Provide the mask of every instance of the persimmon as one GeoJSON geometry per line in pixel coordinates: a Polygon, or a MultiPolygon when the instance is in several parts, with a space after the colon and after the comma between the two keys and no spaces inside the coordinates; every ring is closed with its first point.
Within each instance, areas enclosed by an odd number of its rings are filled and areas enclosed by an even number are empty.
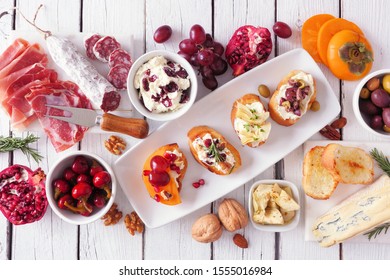
{"type": "Polygon", "coordinates": [[[355,32],[361,35],[364,35],[360,28],[354,23],[341,18],[336,18],[328,21],[323,24],[320,29],[318,33],[317,43],[317,47],[318,53],[323,63],[328,66],[327,55],[328,45],[332,37],[337,33],[343,30],[350,30],[355,32]]]}
{"type": "Polygon", "coordinates": [[[302,46],[312,57],[316,62],[322,62],[322,61],[318,53],[317,45],[318,33],[322,25],[326,22],[330,20],[336,18],[332,15],[328,14],[318,14],[311,17],[305,21],[302,27],[302,36],[301,40],[302,42],[302,46]]]}
{"type": "Polygon", "coordinates": [[[336,77],[343,80],[358,80],[365,76],[371,69],[373,61],[373,51],[371,46],[367,39],[362,35],[356,32],[349,30],[343,30],[334,35],[329,42],[327,52],[327,59],[329,68],[336,77]]]}

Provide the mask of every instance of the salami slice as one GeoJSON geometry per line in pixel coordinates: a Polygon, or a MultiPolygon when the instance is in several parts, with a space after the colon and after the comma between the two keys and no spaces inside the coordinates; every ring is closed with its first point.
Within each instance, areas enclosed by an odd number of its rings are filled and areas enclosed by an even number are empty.
{"type": "Polygon", "coordinates": [[[93,52],[98,60],[102,61],[103,62],[108,62],[109,57],[111,53],[115,50],[122,47],[121,46],[118,41],[117,43],[116,38],[109,36],[105,36],[98,40],[95,44],[93,48],[93,52]]]}
{"type": "Polygon", "coordinates": [[[130,54],[126,51],[122,49],[117,49],[110,54],[108,64],[110,68],[120,65],[122,65],[128,68],[129,70],[132,65],[133,62],[132,61],[130,54]]]}
{"type": "Polygon", "coordinates": [[[110,91],[112,92],[106,92],[104,95],[101,107],[105,112],[110,111],[117,109],[120,103],[121,97],[119,93],[115,91],[110,91]]]}
{"type": "Polygon", "coordinates": [[[127,79],[129,71],[129,70],[130,69],[125,66],[121,65],[117,65],[110,69],[110,71],[108,74],[108,81],[116,88],[120,90],[122,89],[126,89],[127,87],[127,79]]]}
{"type": "Polygon", "coordinates": [[[98,34],[95,34],[90,37],[86,39],[84,43],[87,57],[93,60],[95,60],[97,59],[93,51],[93,48],[97,41],[103,37],[98,34]]]}

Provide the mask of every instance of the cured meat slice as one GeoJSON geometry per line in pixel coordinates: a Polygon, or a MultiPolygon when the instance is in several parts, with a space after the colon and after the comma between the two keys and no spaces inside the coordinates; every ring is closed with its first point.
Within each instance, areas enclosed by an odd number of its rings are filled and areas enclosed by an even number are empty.
{"type": "Polygon", "coordinates": [[[103,100],[102,101],[101,109],[105,111],[112,111],[118,108],[118,107],[120,103],[121,97],[119,93],[115,91],[110,91],[112,92],[107,92],[104,96],[103,100]]]}
{"type": "Polygon", "coordinates": [[[86,53],[87,57],[93,60],[95,60],[97,59],[93,51],[93,48],[97,41],[103,37],[98,34],[95,34],[85,40],[84,45],[85,45],[86,53]]]}
{"type": "Polygon", "coordinates": [[[40,63],[45,66],[47,65],[47,56],[43,51],[41,47],[37,44],[34,44],[30,46],[22,53],[10,63],[0,71],[0,79],[1,79],[7,76],[12,73],[17,71],[34,64],[36,63],[40,63]]]}
{"type": "Polygon", "coordinates": [[[53,108],[46,107],[46,104],[53,105],[67,106],[72,107],[87,108],[91,109],[92,107],[88,100],[81,91],[77,85],[71,82],[63,82],[57,81],[57,82],[40,85],[31,88],[31,92],[26,97],[38,118],[41,125],[45,132],[48,136],[56,151],[59,152],[68,149],[83,138],[85,132],[88,128],[62,121],[47,117],[44,115],[69,116],[69,112],[53,108]]]}
{"type": "Polygon", "coordinates": [[[108,62],[110,54],[115,50],[122,47],[121,46],[118,41],[117,43],[116,38],[109,36],[105,36],[97,41],[93,47],[93,51],[97,59],[103,62],[108,62]]]}
{"type": "Polygon", "coordinates": [[[108,80],[113,86],[119,90],[128,88],[127,87],[127,79],[129,71],[129,67],[128,69],[127,67],[122,65],[118,65],[110,69],[109,73],[108,74],[108,80]]]}
{"type": "Polygon", "coordinates": [[[29,45],[29,43],[25,40],[20,38],[15,40],[14,41],[0,56],[0,70],[1,70],[6,66],[9,64],[22,53],[26,50],[29,45]]]}
{"type": "Polygon", "coordinates": [[[117,49],[110,54],[108,64],[110,68],[114,67],[118,65],[122,65],[128,68],[129,70],[132,65],[133,62],[132,61],[130,54],[126,51],[122,49],[117,49]]]}

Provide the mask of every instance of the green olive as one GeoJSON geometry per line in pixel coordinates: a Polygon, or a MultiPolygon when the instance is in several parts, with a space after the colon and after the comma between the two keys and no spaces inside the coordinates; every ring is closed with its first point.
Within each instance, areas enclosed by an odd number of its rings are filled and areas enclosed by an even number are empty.
{"type": "Polygon", "coordinates": [[[384,76],[382,81],[382,85],[385,91],[389,93],[390,95],[390,74],[388,74],[384,76]]]}
{"type": "Polygon", "coordinates": [[[259,84],[258,90],[259,94],[265,98],[268,98],[270,96],[270,92],[269,88],[265,85],[261,84],[260,86],[259,84]]]}
{"type": "Polygon", "coordinates": [[[319,111],[320,109],[320,104],[316,99],[311,105],[310,110],[311,110],[315,112],[319,111]]]}
{"type": "Polygon", "coordinates": [[[363,87],[360,92],[360,98],[364,99],[368,99],[369,98],[371,93],[370,90],[364,87],[363,87]]]}

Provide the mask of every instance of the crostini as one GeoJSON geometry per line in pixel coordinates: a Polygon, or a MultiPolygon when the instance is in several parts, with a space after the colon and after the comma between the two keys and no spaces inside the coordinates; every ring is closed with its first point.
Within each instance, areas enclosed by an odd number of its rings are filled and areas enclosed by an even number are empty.
{"type": "Polygon", "coordinates": [[[235,101],[231,113],[231,120],[233,127],[237,134],[242,144],[251,147],[257,147],[265,143],[269,136],[271,129],[271,123],[266,121],[269,117],[269,113],[266,109],[264,105],[261,101],[259,96],[254,94],[246,94],[235,101]]]}
{"type": "Polygon", "coordinates": [[[180,149],[177,143],[173,143],[161,147],[151,154],[144,163],[142,178],[149,195],[158,202],[168,205],[176,205],[181,203],[180,194],[179,194],[182,187],[182,181],[185,175],[188,165],[187,160],[184,154],[180,149]]]}
{"type": "Polygon", "coordinates": [[[189,146],[192,154],[195,160],[210,171],[219,175],[228,175],[236,171],[241,165],[241,160],[239,152],[217,131],[207,126],[195,126],[187,133],[189,146]]]}
{"type": "Polygon", "coordinates": [[[300,70],[293,70],[279,83],[276,90],[271,97],[268,108],[272,119],[279,124],[285,126],[290,126],[294,124],[310,109],[311,105],[316,99],[316,82],[312,75],[300,70]]]}

